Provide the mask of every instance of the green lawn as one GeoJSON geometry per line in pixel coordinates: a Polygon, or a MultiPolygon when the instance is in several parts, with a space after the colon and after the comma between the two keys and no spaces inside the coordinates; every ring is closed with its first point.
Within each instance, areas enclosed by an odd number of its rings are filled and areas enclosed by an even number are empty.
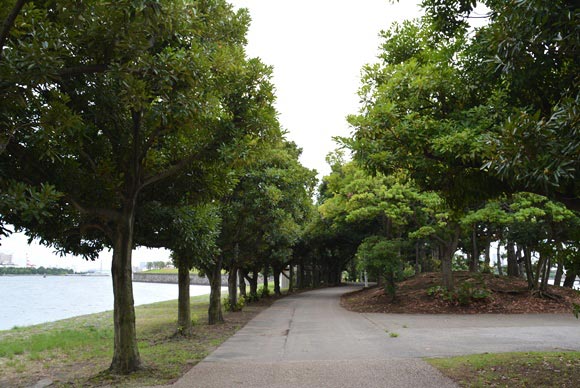
{"type": "Polygon", "coordinates": [[[191,297],[194,326],[194,336],[191,340],[176,336],[177,301],[162,302],[136,307],[136,319],[139,347],[144,369],[127,377],[109,375],[106,371],[112,358],[113,335],[112,312],[99,313],[38,325],[4,331],[0,331],[0,386],[30,386],[45,378],[52,380],[56,386],[69,385],[79,386],[108,385],[140,386],[165,384],[177,378],[206,356],[260,311],[264,306],[249,305],[240,313],[226,314],[226,324],[210,326],[206,324],[208,303],[208,295],[191,297]]]}
{"type": "Polygon", "coordinates": [[[438,369],[445,375],[451,378],[463,387],[548,387],[571,388],[579,386],[580,378],[580,352],[519,352],[515,353],[483,354],[436,359],[428,359],[427,361],[438,369]]]}

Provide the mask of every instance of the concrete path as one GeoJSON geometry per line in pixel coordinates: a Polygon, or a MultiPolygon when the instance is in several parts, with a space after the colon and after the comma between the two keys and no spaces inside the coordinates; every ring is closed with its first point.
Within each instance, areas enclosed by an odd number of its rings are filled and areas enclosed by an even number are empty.
{"type": "Polygon", "coordinates": [[[194,367],[176,383],[173,387],[273,387],[277,388],[320,387],[455,387],[454,383],[423,361],[421,357],[435,357],[474,353],[537,350],[580,349],[580,323],[571,315],[415,315],[393,314],[359,314],[344,310],[339,306],[340,295],[355,288],[342,287],[306,292],[282,299],[256,317],[203,361],[194,367]]]}

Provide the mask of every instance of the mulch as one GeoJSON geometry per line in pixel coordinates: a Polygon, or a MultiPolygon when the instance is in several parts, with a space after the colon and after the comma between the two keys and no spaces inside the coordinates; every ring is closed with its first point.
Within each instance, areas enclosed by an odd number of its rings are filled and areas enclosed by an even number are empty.
{"type": "Polygon", "coordinates": [[[422,273],[397,284],[396,298],[393,302],[391,296],[386,295],[382,287],[375,287],[346,294],[342,297],[341,303],[346,309],[357,312],[393,313],[434,314],[478,314],[487,313],[510,314],[539,313],[572,313],[572,303],[580,304],[580,291],[554,286],[548,286],[548,291],[553,298],[542,298],[532,294],[527,288],[527,282],[523,279],[497,275],[465,272],[455,272],[454,277],[456,289],[464,282],[469,282],[479,288],[487,290],[490,294],[484,299],[472,299],[468,305],[462,305],[455,301],[449,301],[435,295],[428,295],[428,289],[442,284],[440,273],[422,273]]]}

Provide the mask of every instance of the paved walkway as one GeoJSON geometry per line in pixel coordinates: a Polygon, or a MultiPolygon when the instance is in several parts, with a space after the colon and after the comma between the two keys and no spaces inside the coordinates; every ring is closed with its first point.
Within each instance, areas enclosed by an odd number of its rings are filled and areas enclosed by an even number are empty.
{"type": "Polygon", "coordinates": [[[281,299],[258,316],[175,383],[173,387],[272,387],[276,388],[321,387],[455,387],[454,383],[422,360],[421,357],[436,357],[475,353],[508,351],[580,349],[580,323],[571,315],[415,315],[393,314],[359,314],[343,310],[339,304],[340,295],[355,288],[344,287],[318,290],[299,294],[281,299]],[[396,333],[398,337],[391,337],[389,333],[396,333]]]}

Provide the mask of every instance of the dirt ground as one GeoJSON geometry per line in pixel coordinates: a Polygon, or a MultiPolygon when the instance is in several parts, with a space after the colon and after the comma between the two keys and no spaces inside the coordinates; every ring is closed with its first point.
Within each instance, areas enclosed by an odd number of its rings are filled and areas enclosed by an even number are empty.
{"type": "Polygon", "coordinates": [[[526,313],[572,313],[572,303],[580,304],[580,292],[575,290],[560,287],[550,286],[548,290],[552,298],[542,298],[532,295],[527,288],[527,283],[524,279],[486,274],[463,272],[454,272],[456,290],[460,289],[463,283],[468,282],[474,287],[485,292],[488,297],[471,299],[467,305],[463,305],[454,298],[449,300],[441,295],[429,295],[428,290],[442,284],[440,273],[423,273],[406,280],[397,284],[396,297],[393,301],[391,296],[387,295],[382,287],[375,287],[343,295],[341,302],[343,307],[356,312],[448,314],[464,314],[497,313],[511,314],[526,313]]]}

